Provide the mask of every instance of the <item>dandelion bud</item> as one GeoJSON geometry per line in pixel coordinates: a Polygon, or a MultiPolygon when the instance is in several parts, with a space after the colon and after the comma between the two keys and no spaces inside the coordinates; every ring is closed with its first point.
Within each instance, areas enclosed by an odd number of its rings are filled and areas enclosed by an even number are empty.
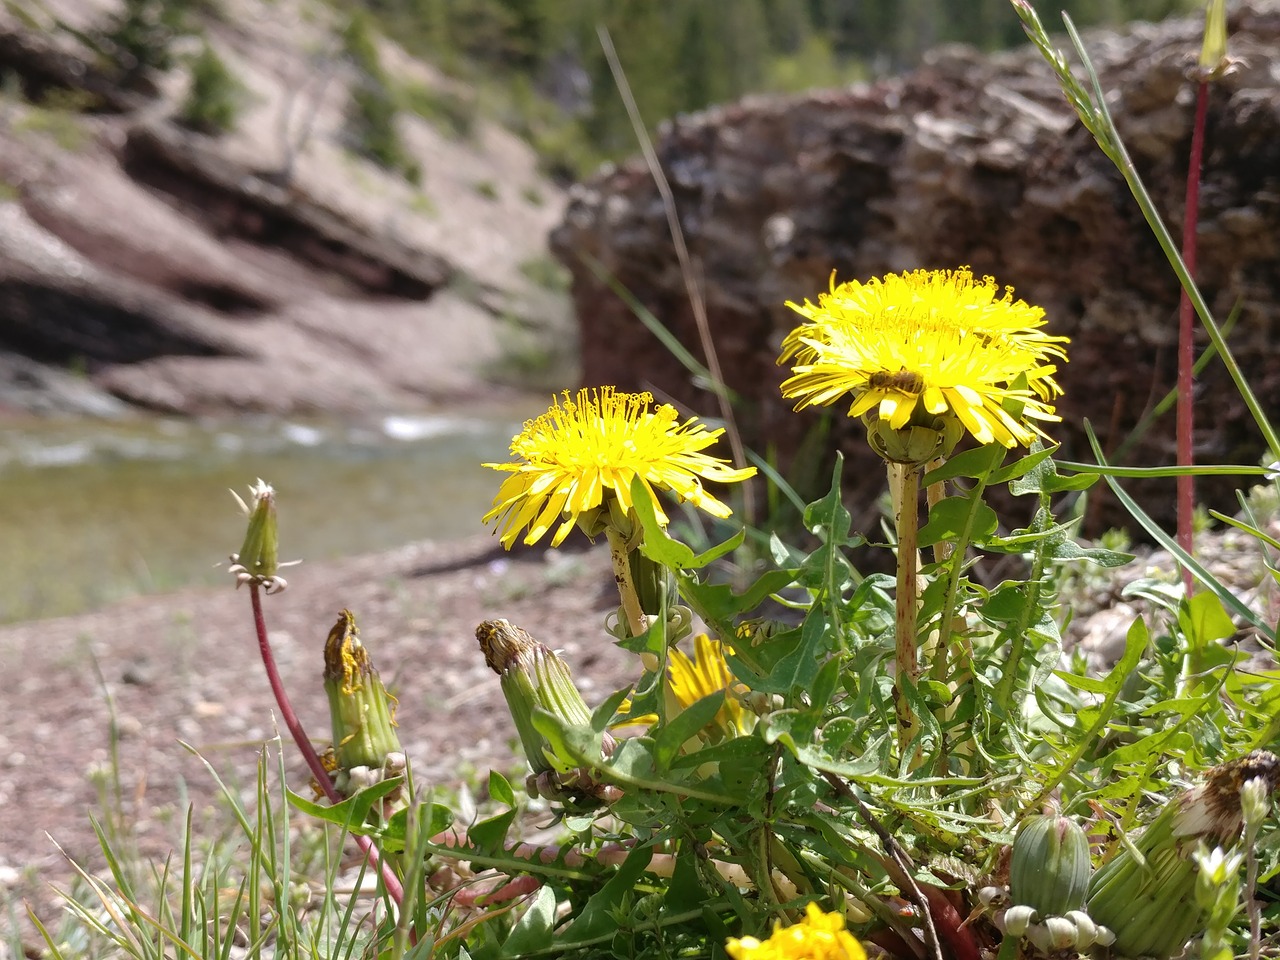
{"type": "MultiPolygon", "coordinates": [[[[564,794],[593,796],[598,800],[608,797],[607,788],[594,783],[589,772],[578,768],[571,758],[560,756],[533,724],[537,710],[547,711],[567,726],[584,727],[590,725],[591,713],[573,682],[569,668],[556,653],[504,619],[483,621],[476,629],[476,636],[488,666],[500,675],[503,693],[527,758],[534,772],[530,782],[531,791],[555,799],[564,794]]],[[[615,743],[607,733],[601,749],[604,755],[611,754],[615,743]]]]}
{"type": "Polygon", "coordinates": [[[1225,0],[1211,0],[1207,5],[1203,43],[1198,65],[1205,74],[1211,76],[1221,70],[1227,55],[1227,39],[1226,6],[1225,0]]]}
{"type": "Polygon", "coordinates": [[[1019,937],[1024,935],[1035,920],[1037,915],[1034,908],[1024,905],[1014,905],[1005,910],[1000,920],[1004,931],[1008,936],[1019,937]]]}
{"type": "Polygon", "coordinates": [[[236,566],[232,568],[240,582],[257,581],[268,581],[275,577],[279,566],[278,557],[278,533],[274,489],[260,478],[249,487],[250,498],[248,503],[232,490],[232,494],[249,520],[245,538],[238,554],[232,556],[236,566]]]}
{"type": "Polygon", "coordinates": [[[1241,810],[1246,829],[1256,831],[1261,825],[1270,810],[1271,803],[1270,794],[1272,787],[1263,775],[1247,780],[1241,788],[1241,810]]]}
{"type": "Polygon", "coordinates": [[[1076,924],[1066,917],[1054,916],[1045,919],[1043,923],[1032,925],[1027,931],[1026,936],[1041,953],[1052,954],[1076,946],[1078,934],[1076,924]]]}
{"type": "Polygon", "coordinates": [[[280,567],[291,566],[302,561],[278,562],[278,538],[274,489],[260,478],[255,484],[250,485],[250,502],[246,503],[237,493],[230,491],[249,521],[244,541],[238,554],[232,554],[229,570],[236,578],[238,584],[249,583],[262,586],[269,595],[286,589],[287,583],[277,572],[280,567]]]}
{"type": "Polygon", "coordinates": [[[874,411],[864,416],[868,432],[869,443],[877,454],[886,461],[910,465],[919,465],[949,455],[965,431],[956,417],[936,417],[927,425],[911,423],[899,429],[893,428],[887,420],[879,419],[874,411]]]}
{"type": "Polygon", "coordinates": [[[1022,823],[1014,842],[1010,870],[1010,896],[1014,904],[1031,906],[1044,917],[1061,916],[1084,905],[1092,870],[1088,841],[1081,827],[1065,816],[1033,816],[1022,823]]]}
{"type": "Polygon", "coordinates": [[[385,689],[366,649],[359,638],[354,614],[349,610],[343,610],[325,642],[324,685],[329,702],[336,764],[335,785],[340,793],[348,795],[387,776],[396,776],[405,769],[405,758],[395,729],[394,712],[395,700],[385,689]]]}

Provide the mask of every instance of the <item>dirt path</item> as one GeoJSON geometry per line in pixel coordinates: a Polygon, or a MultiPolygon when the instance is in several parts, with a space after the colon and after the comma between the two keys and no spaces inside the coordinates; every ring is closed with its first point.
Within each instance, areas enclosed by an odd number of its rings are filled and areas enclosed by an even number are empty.
{"type": "MultiPolygon", "coordinates": [[[[49,882],[66,882],[71,872],[46,832],[75,859],[97,863],[97,846],[87,816],[99,808],[97,783],[109,760],[109,711],[94,661],[114,702],[121,736],[119,757],[125,796],[145,853],[163,858],[177,841],[183,788],[199,812],[215,795],[208,772],[178,742],[192,743],[224,775],[250,783],[259,745],[273,734],[272,702],[254,640],[247,591],[234,592],[229,576],[226,588],[135,599],[96,613],[0,628],[0,668],[5,683],[0,705],[0,895],[33,897],[43,916],[51,912],[49,882]]],[[[400,735],[421,783],[456,784],[461,772],[512,768],[514,733],[495,677],[483,663],[473,634],[482,619],[503,616],[565,653],[588,702],[596,702],[625,681],[629,664],[602,631],[603,617],[616,604],[606,550],[502,553],[488,536],[455,544],[419,543],[384,554],[291,568],[289,590],[265,601],[270,632],[295,708],[315,739],[329,738],[327,705],[320,680],[323,639],[343,605],[355,610],[363,637],[387,683],[399,698],[400,735]]],[[[294,751],[290,785],[302,790],[309,779],[294,751]]]]}

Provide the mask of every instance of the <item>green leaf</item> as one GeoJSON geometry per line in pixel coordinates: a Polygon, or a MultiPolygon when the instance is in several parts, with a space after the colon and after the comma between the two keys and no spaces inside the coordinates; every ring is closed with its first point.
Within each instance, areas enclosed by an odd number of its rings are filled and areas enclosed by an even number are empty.
{"type": "Polygon", "coordinates": [[[707,897],[707,893],[698,879],[697,861],[694,845],[689,843],[681,843],[676,856],[675,867],[664,897],[664,906],[667,910],[676,911],[687,909],[689,905],[702,903],[707,897]]]}
{"type": "Polygon", "coordinates": [[[811,685],[819,670],[819,657],[828,651],[824,641],[829,626],[825,609],[815,604],[809,611],[801,626],[799,642],[792,652],[777,663],[771,673],[774,689],[789,692],[797,686],[806,688],[811,685]]]}
{"type": "Polygon", "coordinates": [[[620,705],[632,692],[631,686],[616,691],[608,697],[593,711],[590,725],[593,731],[600,733],[607,729],[617,712],[620,705]]]}
{"type": "Polygon", "coordinates": [[[989,486],[1004,484],[1022,476],[1034,469],[1051,456],[1059,448],[1055,447],[1036,451],[1018,459],[1013,463],[992,472],[987,481],[989,486]]]}
{"type": "Polygon", "coordinates": [[[688,546],[670,537],[658,521],[648,489],[638,475],[632,481],[630,491],[635,512],[644,529],[645,536],[640,548],[643,555],[655,562],[676,570],[693,566],[694,554],[688,546]]]}
{"type": "Polygon", "coordinates": [[[555,894],[549,886],[543,886],[537,891],[531,904],[509,933],[499,956],[503,958],[517,958],[524,954],[542,950],[550,945],[552,932],[555,924],[557,905],[555,894]]]}
{"type": "Polygon", "coordinates": [[[720,544],[711,548],[695,557],[689,565],[693,568],[700,569],[735,550],[745,541],[746,533],[745,529],[740,529],[736,534],[720,544]]]}
{"type": "Polygon", "coordinates": [[[994,533],[998,525],[998,518],[994,510],[979,500],[975,502],[965,497],[947,497],[930,508],[928,521],[919,531],[919,547],[924,548],[946,541],[955,542],[963,538],[979,542],[994,533]]]}
{"type": "Polygon", "coordinates": [[[847,542],[852,518],[843,504],[841,488],[842,456],[838,452],[830,490],[823,498],[810,504],[805,510],[803,519],[806,528],[819,537],[827,544],[838,544],[847,542]]]}
{"type": "Polygon", "coordinates": [[[471,845],[492,855],[503,851],[508,831],[518,812],[516,809],[512,809],[472,825],[469,829],[467,835],[471,845]]]}
{"type": "Polygon", "coordinates": [[[617,928],[616,912],[632,894],[637,883],[643,875],[653,856],[653,848],[648,846],[636,846],[601,889],[587,901],[581,912],[559,938],[560,943],[566,946],[606,935],[617,928]]]}
{"type": "MultiPolygon", "coordinates": [[[[949,458],[939,467],[925,474],[920,483],[925,486],[959,477],[979,479],[987,475],[1005,455],[1005,448],[999,444],[989,444],[964,451],[949,458]]],[[[1047,450],[1043,455],[1048,456],[1047,450]]]]}
{"type": "Polygon", "coordinates": [[[1042,492],[1048,494],[1089,489],[1098,481],[1098,474],[1078,474],[1065,476],[1058,474],[1055,470],[1052,474],[1045,478],[1042,484],[1042,492]]]}
{"type": "Polygon", "coordinates": [[[418,818],[417,836],[431,838],[450,827],[454,821],[453,812],[446,806],[436,803],[430,803],[406,808],[398,811],[389,819],[384,828],[378,835],[379,843],[384,852],[396,852],[404,849],[408,837],[407,824],[409,815],[416,810],[418,818]]]}
{"type": "Polygon", "coordinates": [[[731,585],[720,583],[701,583],[694,576],[687,574],[680,577],[680,592],[694,611],[724,636],[734,636],[736,622],[739,617],[754,610],[769,597],[794,583],[797,571],[793,569],[774,569],[766,572],[742,594],[735,593],[731,585]]]}
{"type": "Polygon", "coordinates": [[[720,690],[698,700],[672,718],[654,733],[654,762],[659,773],[667,771],[685,743],[710,723],[724,702],[726,691],[720,690]]]}
{"type": "Polygon", "coordinates": [[[1231,636],[1236,632],[1236,627],[1217,596],[1208,592],[1200,592],[1192,596],[1179,612],[1179,622],[1194,647],[1205,647],[1231,636]]]}
{"type": "Polygon", "coordinates": [[[513,789],[507,779],[499,772],[491,769],[488,780],[488,794],[494,800],[508,806],[514,806],[516,801],[513,789]]]}
{"type": "Polygon", "coordinates": [[[394,777],[362,789],[353,795],[334,805],[321,804],[310,800],[286,788],[289,801],[296,808],[319,819],[333,823],[356,832],[360,832],[374,804],[402,786],[404,782],[404,777],[394,777]]]}

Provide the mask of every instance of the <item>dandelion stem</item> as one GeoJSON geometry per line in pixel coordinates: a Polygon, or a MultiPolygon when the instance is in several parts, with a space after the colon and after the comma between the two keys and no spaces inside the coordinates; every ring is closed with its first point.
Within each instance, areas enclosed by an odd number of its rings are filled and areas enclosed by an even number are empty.
{"type": "MultiPolygon", "coordinates": [[[[1177,463],[1181,466],[1189,466],[1193,461],[1194,399],[1192,395],[1192,372],[1194,364],[1194,310],[1188,291],[1184,289],[1180,293],[1179,331],[1178,396],[1176,414],[1177,463]]],[[[1182,258],[1188,275],[1194,278],[1196,269],[1198,212],[1209,86],[1207,80],[1202,78],[1198,87],[1185,196],[1182,244],[1182,258]]],[[[1177,541],[1188,554],[1193,554],[1194,477],[1188,474],[1177,477],[1177,541]]],[[[1194,588],[1194,576],[1188,568],[1182,571],[1186,594],[1190,597],[1194,588]]]]}
{"type": "MultiPolygon", "coordinates": [[[[271,649],[261,599],[259,583],[249,583],[250,594],[258,642],[269,683],[283,719],[314,778],[329,801],[336,804],[342,800],[291,704],[271,649]]],[[[382,861],[374,844],[368,837],[356,835],[354,839],[374,867],[380,870],[388,895],[399,906],[403,900],[403,887],[389,865],[382,861]]]]}
{"type": "Polygon", "coordinates": [[[614,578],[618,588],[623,613],[626,618],[628,628],[632,636],[640,637],[648,630],[648,622],[639,600],[632,574],[627,540],[621,532],[609,525],[606,530],[614,573],[614,578]]]}
{"type": "Polygon", "coordinates": [[[896,510],[897,548],[896,625],[896,665],[895,694],[900,748],[905,752],[914,735],[917,720],[907,695],[907,686],[914,688],[919,674],[917,651],[918,498],[920,474],[920,466],[889,463],[889,474],[896,510]]]}

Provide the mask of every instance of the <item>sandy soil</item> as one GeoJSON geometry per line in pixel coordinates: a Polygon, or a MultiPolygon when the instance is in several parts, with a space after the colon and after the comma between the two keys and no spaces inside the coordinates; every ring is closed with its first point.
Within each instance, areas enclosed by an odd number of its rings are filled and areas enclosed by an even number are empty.
{"type": "MultiPolygon", "coordinates": [[[[226,588],[136,599],[87,615],[0,628],[0,669],[7,682],[0,703],[0,896],[29,897],[44,918],[55,913],[49,883],[66,881],[72,872],[52,841],[89,865],[100,861],[88,815],[100,809],[97,784],[109,762],[109,694],[120,730],[119,762],[127,804],[145,854],[163,858],[177,841],[184,791],[200,813],[214,805],[215,787],[201,763],[180,745],[191,743],[224,775],[250,784],[259,748],[273,733],[273,705],[254,639],[248,591],[235,592],[230,576],[226,588]]],[[[630,664],[602,632],[603,617],[616,603],[606,550],[503,553],[491,537],[454,544],[420,543],[375,556],[291,568],[289,590],[265,600],[270,635],[295,707],[316,740],[329,738],[328,712],[320,678],[324,637],[343,605],[355,610],[364,640],[399,703],[400,735],[421,783],[453,785],[470,773],[514,767],[513,732],[496,679],[484,664],[473,635],[476,625],[486,618],[505,617],[566,654],[588,702],[596,702],[625,682],[630,664]]],[[[291,786],[305,791],[309,778],[295,751],[289,751],[291,786]]]]}

